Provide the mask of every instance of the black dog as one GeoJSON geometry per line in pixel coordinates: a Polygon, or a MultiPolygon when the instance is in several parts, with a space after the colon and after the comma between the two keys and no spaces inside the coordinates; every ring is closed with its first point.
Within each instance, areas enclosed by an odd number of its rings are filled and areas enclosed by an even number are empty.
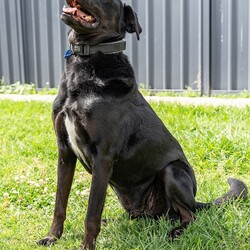
{"type": "MultiPolygon", "coordinates": [[[[66,209],[77,158],[81,161],[88,172],[92,174],[92,182],[85,225],[85,234],[81,249],[94,249],[97,236],[100,230],[100,224],[108,183],[112,187],[125,209],[133,219],[146,215],[155,218],[166,214],[171,219],[180,219],[181,225],[170,232],[170,238],[174,238],[180,234],[194,218],[193,214],[197,209],[210,206],[195,201],[196,189],[196,182],[194,173],[178,142],[169,132],[146,101],[138,91],[133,70],[126,57],[122,52],[125,48],[124,36],[126,32],[136,33],[138,39],[142,30],[138,22],[137,15],[130,6],[124,4],[119,0],[67,0],[69,7],[65,7],[62,16],[62,20],[73,29],[69,32],[69,41],[73,52],[69,51],[66,56],[67,60],[66,70],[63,75],[59,93],[54,103],[53,110],[53,121],[59,150],[58,167],[58,184],[53,224],[47,237],[38,242],[42,245],[50,245],[57,239],[61,237],[66,216],[66,209]]],[[[214,202],[219,205],[226,199],[246,196],[247,188],[241,181],[230,179],[231,190],[224,196],[214,202]]]]}

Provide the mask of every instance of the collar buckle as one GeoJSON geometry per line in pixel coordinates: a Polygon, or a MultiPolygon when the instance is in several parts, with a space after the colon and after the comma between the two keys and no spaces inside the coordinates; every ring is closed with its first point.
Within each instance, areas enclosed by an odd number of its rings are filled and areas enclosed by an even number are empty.
{"type": "Polygon", "coordinates": [[[90,45],[85,44],[83,45],[74,45],[73,43],[72,47],[75,55],[76,54],[83,56],[87,56],[90,55],[90,45]]]}
{"type": "Polygon", "coordinates": [[[83,56],[87,56],[90,55],[90,46],[88,45],[84,45],[80,47],[82,48],[82,54],[83,56]]]}

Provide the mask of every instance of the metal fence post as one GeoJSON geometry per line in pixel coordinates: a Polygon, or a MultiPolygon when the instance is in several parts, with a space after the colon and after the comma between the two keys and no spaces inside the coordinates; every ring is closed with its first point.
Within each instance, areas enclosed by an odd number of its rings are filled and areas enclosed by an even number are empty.
{"type": "Polygon", "coordinates": [[[202,0],[201,3],[202,4],[201,9],[201,23],[202,21],[201,30],[201,81],[201,95],[206,95],[210,96],[211,94],[211,41],[211,1],[209,0],[202,0]]]}

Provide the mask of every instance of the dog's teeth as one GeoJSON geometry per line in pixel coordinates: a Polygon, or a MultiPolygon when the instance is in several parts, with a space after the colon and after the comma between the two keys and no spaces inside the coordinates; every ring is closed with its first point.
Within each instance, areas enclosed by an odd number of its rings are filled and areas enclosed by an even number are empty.
{"type": "Polygon", "coordinates": [[[95,19],[91,16],[85,16],[85,20],[88,22],[91,22],[95,19]]]}

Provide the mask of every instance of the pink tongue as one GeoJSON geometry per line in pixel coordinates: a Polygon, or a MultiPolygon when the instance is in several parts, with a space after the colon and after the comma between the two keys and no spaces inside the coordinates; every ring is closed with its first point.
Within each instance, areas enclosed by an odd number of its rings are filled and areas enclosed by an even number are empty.
{"type": "Polygon", "coordinates": [[[63,8],[63,12],[67,14],[71,14],[77,11],[77,8],[71,8],[64,6],[63,8]]]}

